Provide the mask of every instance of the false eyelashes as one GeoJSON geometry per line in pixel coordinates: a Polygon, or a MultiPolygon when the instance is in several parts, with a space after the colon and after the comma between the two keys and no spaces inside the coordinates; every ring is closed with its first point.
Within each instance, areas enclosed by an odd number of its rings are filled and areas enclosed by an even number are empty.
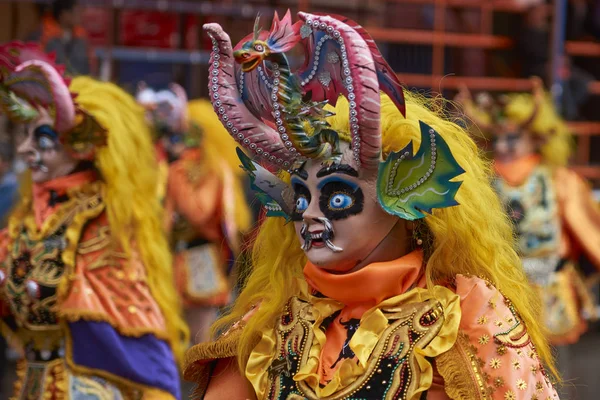
{"type": "Polygon", "coordinates": [[[327,183],[322,187],[319,202],[320,209],[326,218],[333,220],[339,220],[344,219],[362,212],[364,208],[364,195],[360,187],[349,184],[341,180],[337,180],[327,183]]]}
{"type": "Polygon", "coordinates": [[[34,131],[34,135],[37,145],[40,150],[47,150],[55,148],[58,143],[58,134],[50,125],[44,124],[36,127],[34,131]]]}
{"type": "Polygon", "coordinates": [[[294,221],[301,221],[303,213],[308,207],[310,203],[311,199],[311,195],[309,189],[305,185],[298,183],[293,183],[294,194],[295,192],[294,198],[295,204],[292,212],[291,219],[294,221]]]}

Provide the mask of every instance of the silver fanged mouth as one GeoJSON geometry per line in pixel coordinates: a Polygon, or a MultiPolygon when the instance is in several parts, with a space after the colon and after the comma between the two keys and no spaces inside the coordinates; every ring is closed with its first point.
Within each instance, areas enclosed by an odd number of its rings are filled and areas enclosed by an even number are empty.
{"type": "Polygon", "coordinates": [[[304,252],[306,252],[312,248],[314,243],[315,242],[324,244],[327,248],[334,252],[340,252],[344,249],[333,244],[334,232],[332,224],[327,218],[321,217],[313,219],[316,221],[323,224],[324,230],[316,232],[308,232],[308,225],[304,222],[301,228],[301,237],[305,240],[301,247],[304,252]]]}

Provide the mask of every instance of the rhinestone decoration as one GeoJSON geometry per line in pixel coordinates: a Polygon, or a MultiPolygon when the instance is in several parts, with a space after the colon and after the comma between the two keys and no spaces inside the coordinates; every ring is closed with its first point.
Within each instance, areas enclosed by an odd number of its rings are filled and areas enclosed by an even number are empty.
{"type": "Polygon", "coordinates": [[[323,71],[325,72],[320,73],[318,79],[321,84],[326,87],[330,87],[329,86],[332,80],[331,75],[328,71],[323,71]]]}
{"type": "Polygon", "coordinates": [[[336,52],[331,52],[327,54],[327,62],[331,63],[329,64],[334,64],[339,63],[340,58],[339,57],[336,52]]]}
{"type": "Polygon", "coordinates": [[[300,31],[301,38],[304,39],[308,38],[312,33],[313,32],[311,27],[308,25],[306,24],[301,26],[300,31]]]}
{"type": "MultiPolygon", "coordinates": [[[[305,26],[309,29],[319,29],[327,32],[328,34],[323,36],[316,45],[314,61],[313,67],[307,78],[301,82],[302,87],[310,82],[315,76],[319,63],[321,50],[325,42],[330,39],[337,40],[340,46],[340,51],[342,63],[344,67],[343,73],[344,77],[343,82],[346,88],[347,96],[350,100],[355,100],[354,88],[352,84],[353,80],[349,66],[349,62],[343,37],[335,28],[317,20],[307,20],[305,26]]],[[[358,123],[358,119],[352,117],[350,129],[352,133],[352,144],[354,160],[358,167],[360,167],[360,139],[358,123]]],[[[350,105],[350,116],[354,117],[358,115],[355,102],[350,105]]],[[[319,75],[319,82],[325,86],[328,86],[321,81],[321,75],[319,75]]],[[[338,57],[336,53],[330,53],[326,56],[333,54],[338,57]]]]}

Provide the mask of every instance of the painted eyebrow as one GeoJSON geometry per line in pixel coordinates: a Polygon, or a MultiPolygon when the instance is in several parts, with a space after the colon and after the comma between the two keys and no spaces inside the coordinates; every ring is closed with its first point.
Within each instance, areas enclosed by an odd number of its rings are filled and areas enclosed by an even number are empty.
{"type": "Polygon", "coordinates": [[[339,173],[348,175],[354,177],[358,177],[359,175],[355,169],[349,165],[345,164],[334,164],[329,166],[325,166],[317,172],[316,177],[319,178],[327,176],[334,173],[339,173]]]}
{"type": "Polygon", "coordinates": [[[337,182],[345,184],[352,188],[352,190],[356,191],[358,187],[358,184],[354,182],[344,179],[338,176],[333,176],[322,180],[322,181],[318,183],[317,188],[319,190],[320,190],[327,184],[333,182],[337,182]]]}
{"type": "Polygon", "coordinates": [[[295,176],[292,176],[290,184],[291,182],[292,187],[295,185],[299,185],[303,187],[307,188],[306,184],[295,176]]]}

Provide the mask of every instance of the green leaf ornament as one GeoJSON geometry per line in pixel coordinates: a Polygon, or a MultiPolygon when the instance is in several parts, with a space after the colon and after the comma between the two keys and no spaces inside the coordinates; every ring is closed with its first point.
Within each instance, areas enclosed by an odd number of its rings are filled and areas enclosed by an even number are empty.
{"type": "Polygon", "coordinates": [[[466,172],[458,165],[445,140],[432,128],[420,120],[421,144],[417,153],[413,155],[413,142],[411,141],[405,148],[398,152],[390,153],[385,161],[380,163],[377,186],[379,203],[386,212],[406,220],[415,220],[425,217],[425,213],[431,213],[433,208],[443,208],[458,205],[455,196],[462,182],[452,182],[451,180],[466,172]]]}

